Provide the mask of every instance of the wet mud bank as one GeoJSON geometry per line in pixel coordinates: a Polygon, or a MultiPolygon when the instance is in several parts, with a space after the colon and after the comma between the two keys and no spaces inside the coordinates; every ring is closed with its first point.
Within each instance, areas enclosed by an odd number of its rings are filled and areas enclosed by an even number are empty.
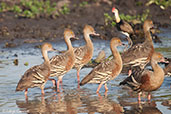
{"type": "MultiPolygon", "coordinates": [[[[82,31],[85,24],[89,24],[93,26],[96,30],[97,32],[101,34],[101,38],[104,39],[110,39],[115,36],[119,36],[119,32],[117,31],[115,26],[107,25],[105,23],[105,18],[104,13],[108,13],[112,18],[114,16],[113,15],[111,11],[112,7],[114,6],[119,9],[120,12],[129,15],[141,15],[147,8],[149,11],[148,19],[152,19],[157,26],[160,27],[169,27],[171,24],[171,9],[169,6],[168,8],[164,10],[160,8],[160,6],[153,4],[146,6],[147,0],[143,1],[131,0],[124,1],[126,0],[95,0],[97,1],[86,0],[86,5],[82,6],[79,4],[83,4],[83,0],[79,0],[75,1],[64,0],[62,4],[67,4],[70,10],[70,14],[60,15],[54,18],[52,17],[41,17],[33,19],[26,18],[20,17],[16,17],[14,12],[8,12],[0,13],[0,42],[5,41],[4,47],[14,47],[18,45],[22,45],[24,43],[31,43],[49,41],[54,41],[58,39],[62,39],[63,37],[63,32],[65,28],[72,28],[78,37],[82,37],[82,31]]],[[[56,0],[52,0],[52,2],[57,2],[55,3],[62,2],[57,0],[56,0]]],[[[140,26],[142,25],[141,23],[140,26]]]]}

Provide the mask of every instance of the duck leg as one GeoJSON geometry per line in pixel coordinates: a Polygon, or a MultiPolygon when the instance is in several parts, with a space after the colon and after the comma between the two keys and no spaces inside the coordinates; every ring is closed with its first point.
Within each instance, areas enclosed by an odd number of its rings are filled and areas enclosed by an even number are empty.
{"type": "Polygon", "coordinates": [[[96,93],[99,93],[99,91],[101,87],[103,84],[104,83],[100,83],[97,89],[96,93]]]}
{"type": "Polygon", "coordinates": [[[147,97],[148,101],[149,103],[151,99],[151,94],[149,92],[147,97]]]}
{"type": "Polygon", "coordinates": [[[63,86],[62,79],[60,79],[61,90],[62,89],[63,91],[63,86]]]}
{"type": "Polygon", "coordinates": [[[139,92],[138,95],[138,102],[140,105],[141,101],[141,92],[139,92]]]}
{"type": "Polygon", "coordinates": [[[128,76],[130,76],[132,74],[132,70],[129,70],[128,72],[128,76]]]}
{"type": "Polygon", "coordinates": [[[57,92],[60,92],[60,87],[59,87],[61,83],[61,90],[62,88],[62,77],[59,77],[57,83],[57,92]]]}
{"type": "Polygon", "coordinates": [[[24,92],[25,95],[26,100],[28,97],[27,98],[28,89],[25,89],[25,94],[24,92]]]}
{"type": "Polygon", "coordinates": [[[109,91],[108,90],[107,84],[105,82],[105,92],[109,91]]]}
{"type": "Polygon", "coordinates": [[[53,84],[53,87],[57,87],[57,84],[55,79],[49,79],[47,80],[51,80],[53,84]]]}
{"type": "Polygon", "coordinates": [[[41,89],[41,94],[44,95],[45,94],[44,90],[44,86],[42,86],[41,89]]]}
{"type": "Polygon", "coordinates": [[[79,76],[80,69],[78,69],[77,72],[77,80],[79,84],[80,82],[80,74],[79,76]]]}
{"type": "Polygon", "coordinates": [[[58,78],[57,85],[57,92],[60,92],[60,87],[59,89],[60,81],[58,78]]]}

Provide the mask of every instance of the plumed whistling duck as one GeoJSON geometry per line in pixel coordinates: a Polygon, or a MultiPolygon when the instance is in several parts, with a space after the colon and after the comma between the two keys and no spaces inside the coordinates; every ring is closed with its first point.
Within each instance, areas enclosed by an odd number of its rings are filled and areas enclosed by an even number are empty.
{"type": "Polygon", "coordinates": [[[47,43],[46,43],[42,45],[41,51],[44,58],[44,62],[43,64],[34,66],[27,70],[21,78],[16,88],[16,91],[21,91],[25,90],[25,96],[27,97],[28,88],[39,87],[41,88],[42,94],[44,94],[44,86],[47,81],[49,76],[50,76],[50,64],[49,59],[47,53],[48,51],[52,51],[55,49],[53,49],[51,44],[47,43]]]}
{"type": "Polygon", "coordinates": [[[100,35],[96,33],[93,27],[89,25],[85,25],[84,30],[83,29],[84,36],[86,43],[86,45],[79,47],[74,48],[74,52],[76,57],[75,65],[74,66],[77,70],[77,78],[79,84],[80,80],[79,73],[82,67],[89,62],[92,58],[94,49],[93,44],[90,38],[90,34],[91,35],[99,36],[100,35]]]}
{"type": "Polygon", "coordinates": [[[151,98],[150,92],[158,89],[162,84],[164,80],[164,74],[165,74],[163,70],[158,64],[158,62],[165,61],[163,56],[160,53],[154,52],[151,57],[150,61],[153,71],[150,70],[140,69],[136,71],[132,72],[131,76],[127,77],[125,80],[120,83],[120,85],[126,85],[133,89],[133,90],[138,92],[138,100],[140,104],[141,100],[140,95],[142,91],[149,92],[148,97],[149,102],[151,98]]]}
{"type": "Polygon", "coordinates": [[[96,92],[98,93],[102,85],[105,84],[105,90],[108,91],[107,84],[107,83],[109,80],[113,80],[115,77],[119,75],[122,69],[122,60],[120,54],[117,50],[117,46],[123,45],[122,44],[122,43],[120,39],[118,38],[112,38],[110,42],[110,46],[113,56],[113,58],[109,61],[107,61],[103,62],[95,67],[88,75],[84,77],[80,84],[81,86],[87,83],[98,83],[99,85],[99,86],[96,92]]]}
{"type": "MultiPolygon", "coordinates": [[[[59,85],[61,82],[62,84],[62,79],[64,75],[65,74],[70,70],[71,70],[74,65],[75,61],[75,57],[74,50],[71,43],[70,39],[72,38],[77,39],[75,36],[74,32],[70,29],[65,29],[64,34],[64,39],[67,45],[67,49],[69,49],[64,53],[60,55],[57,55],[51,58],[50,60],[51,68],[51,72],[50,77],[58,76],[56,77],[58,77],[57,86],[57,91],[60,92],[59,85]]],[[[52,80],[53,84],[55,83],[54,80],[52,80]]]]}
{"type": "Polygon", "coordinates": [[[150,60],[150,58],[152,55],[154,51],[153,41],[152,40],[150,30],[154,26],[152,21],[150,20],[146,20],[143,25],[143,28],[145,36],[145,41],[142,43],[137,44],[133,46],[123,53],[121,54],[123,62],[124,68],[123,66],[123,71],[126,68],[131,69],[136,66],[138,66],[143,69],[150,60]]]}

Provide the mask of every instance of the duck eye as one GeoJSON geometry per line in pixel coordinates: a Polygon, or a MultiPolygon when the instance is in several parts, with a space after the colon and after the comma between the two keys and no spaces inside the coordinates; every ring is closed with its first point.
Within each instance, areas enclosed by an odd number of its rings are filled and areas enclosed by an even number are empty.
{"type": "Polygon", "coordinates": [[[71,35],[73,35],[73,32],[70,32],[71,35]]]}

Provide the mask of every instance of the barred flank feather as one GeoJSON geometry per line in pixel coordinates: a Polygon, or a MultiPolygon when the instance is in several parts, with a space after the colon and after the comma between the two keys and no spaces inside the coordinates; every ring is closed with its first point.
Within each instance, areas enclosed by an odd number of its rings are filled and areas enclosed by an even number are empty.
{"type": "Polygon", "coordinates": [[[140,89],[140,81],[139,83],[140,77],[141,75],[144,70],[145,69],[141,69],[141,68],[137,66],[138,67],[134,67],[134,70],[133,68],[131,76],[127,77],[126,79],[119,83],[121,84],[118,85],[126,85],[131,88],[135,91],[140,91],[139,87],[140,89]]]}
{"type": "Polygon", "coordinates": [[[42,64],[40,65],[38,65],[31,68],[27,70],[18,83],[17,88],[16,86],[16,91],[22,91],[28,88],[29,88],[38,87],[36,86],[40,87],[43,85],[41,84],[44,84],[48,78],[48,77],[50,73],[49,69],[50,70],[47,66],[48,65],[42,64]]]}

